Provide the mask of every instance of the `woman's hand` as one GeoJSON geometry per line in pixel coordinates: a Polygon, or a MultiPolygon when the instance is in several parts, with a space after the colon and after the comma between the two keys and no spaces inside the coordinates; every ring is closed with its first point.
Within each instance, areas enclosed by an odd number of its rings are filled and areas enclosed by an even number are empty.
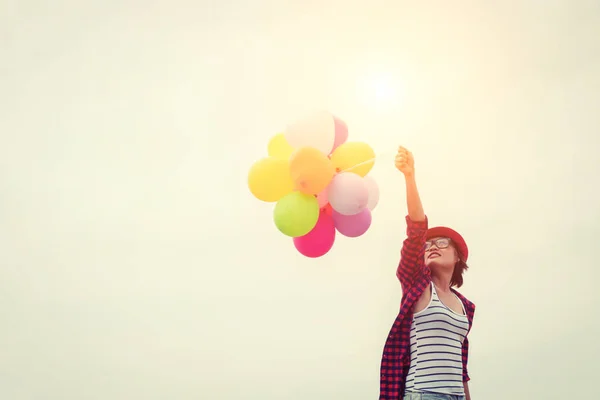
{"type": "Polygon", "coordinates": [[[416,221],[424,221],[426,217],[422,206],[414,175],[414,159],[412,153],[400,145],[395,160],[396,168],[404,174],[405,178],[408,214],[411,220],[416,221]]]}
{"type": "Polygon", "coordinates": [[[403,173],[405,177],[414,177],[414,159],[412,153],[405,148],[400,146],[397,153],[395,160],[395,165],[398,170],[403,173]]]}

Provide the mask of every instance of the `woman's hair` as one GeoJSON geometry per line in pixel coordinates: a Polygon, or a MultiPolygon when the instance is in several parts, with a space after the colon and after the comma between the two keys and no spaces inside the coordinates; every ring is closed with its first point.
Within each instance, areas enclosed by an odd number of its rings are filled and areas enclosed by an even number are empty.
{"type": "Polygon", "coordinates": [[[455,286],[459,289],[463,284],[463,274],[468,268],[468,266],[462,259],[459,254],[459,260],[455,265],[452,277],[451,276],[450,287],[455,286]]]}

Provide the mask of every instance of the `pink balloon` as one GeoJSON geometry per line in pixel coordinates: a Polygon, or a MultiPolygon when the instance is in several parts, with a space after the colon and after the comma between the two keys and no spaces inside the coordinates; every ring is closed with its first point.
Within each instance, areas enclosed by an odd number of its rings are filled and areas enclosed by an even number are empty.
{"type": "Polygon", "coordinates": [[[319,206],[319,208],[322,208],[328,204],[328,198],[327,194],[328,190],[326,187],[322,192],[317,195],[317,199],[319,206]]]}
{"type": "Polygon", "coordinates": [[[336,175],[328,186],[328,200],[334,210],[343,215],[352,215],[357,214],[367,207],[369,196],[369,192],[366,183],[362,177],[352,172],[343,172],[336,175]]]}
{"type": "Polygon", "coordinates": [[[372,220],[371,212],[367,207],[357,214],[353,215],[343,215],[333,210],[333,218],[337,231],[343,235],[349,237],[358,237],[364,234],[370,227],[372,220]]]}
{"type": "Polygon", "coordinates": [[[372,176],[367,176],[363,178],[367,187],[369,199],[368,198],[367,209],[373,210],[377,206],[379,199],[379,188],[377,183],[372,176]]]}
{"type": "Polygon", "coordinates": [[[319,218],[314,228],[307,234],[303,236],[293,238],[294,245],[299,252],[306,257],[315,258],[323,256],[332,248],[335,241],[336,230],[332,216],[324,210],[320,210],[319,218]]]}
{"type": "Polygon", "coordinates": [[[346,142],[348,138],[348,129],[346,123],[340,119],[334,116],[335,135],[334,144],[331,153],[333,153],[337,147],[346,142]]]}

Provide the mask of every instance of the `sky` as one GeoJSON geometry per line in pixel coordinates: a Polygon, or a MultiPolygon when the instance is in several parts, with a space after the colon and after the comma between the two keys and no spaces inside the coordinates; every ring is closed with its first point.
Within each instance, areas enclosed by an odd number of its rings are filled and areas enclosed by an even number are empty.
{"type": "Polygon", "coordinates": [[[597,393],[599,277],[597,248],[600,214],[598,187],[600,136],[600,3],[592,0],[415,2],[312,0],[283,2],[266,0],[53,2],[0,0],[0,261],[1,265],[0,398],[13,400],[236,399],[377,399],[382,348],[399,306],[401,291],[395,272],[405,231],[404,181],[392,162],[399,144],[413,151],[424,208],[432,225],[448,225],[462,233],[470,247],[469,268],[461,292],[478,305],[470,338],[470,387],[473,400],[583,398],[597,393]],[[246,188],[249,166],[266,154],[267,141],[300,116],[324,108],[348,123],[350,140],[367,142],[379,156],[371,173],[382,192],[368,233],[357,239],[339,237],[330,253],[316,260],[299,256],[290,239],[276,230],[272,218],[273,204],[257,201],[246,188]]]}

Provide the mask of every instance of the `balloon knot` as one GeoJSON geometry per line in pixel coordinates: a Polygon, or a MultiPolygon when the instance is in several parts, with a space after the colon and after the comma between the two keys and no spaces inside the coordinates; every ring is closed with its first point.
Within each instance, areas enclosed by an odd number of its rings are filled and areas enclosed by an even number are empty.
{"type": "Polygon", "coordinates": [[[342,172],[340,171],[342,170],[338,167],[336,167],[335,171],[336,169],[336,173],[342,172]]]}

